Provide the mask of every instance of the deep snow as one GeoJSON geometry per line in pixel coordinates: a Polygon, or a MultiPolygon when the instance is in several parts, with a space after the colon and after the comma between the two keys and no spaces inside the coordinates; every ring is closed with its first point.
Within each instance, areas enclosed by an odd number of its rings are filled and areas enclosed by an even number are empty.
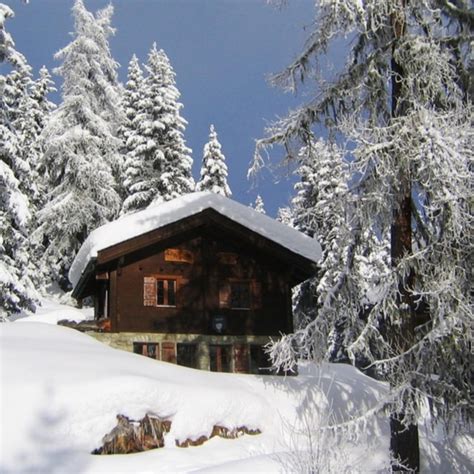
{"type": "MultiPolygon", "coordinates": [[[[381,472],[388,464],[388,427],[384,417],[369,420],[360,439],[353,441],[344,436],[335,440],[314,430],[328,422],[346,420],[375,405],[385,390],[385,385],[367,377],[348,365],[325,364],[319,367],[311,364],[302,365],[297,377],[280,377],[213,373],[185,368],[110,348],[88,336],[71,329],[55,325],[62,307],[50,304],[49,318],[45,308],[41,320],[52,324],[25,321],[0,324],[0,377],[1,381],[0,444],[0,473],[52,473],[189,472],[199,470],[203,472],[294,472],[301,468],[300,462],[311,454],[322,472],[381,472]],[[165,448],[137,454],[113,456],[95,456],[88,453],[101,444],[101,438],[114,427],[119,413],[138,420],[147,413],[172,418],[172,428],[166,439],[165,448]],[[214,438],[200,447],[177,448],[174,441],[208,435],[215,424],[231,427],[244,426],[261,429],[262,434],[231,440],[214,438]],[[310,436],[312,449],[308,451],[310,436]]],[[[469,472],[473,461],[472,438],[460,437],[448,444],[439,430],[435,435],[422,436],[424,472],[469,472]]],[[[74,309],[62,306],[65,313],[74,309]]]]}

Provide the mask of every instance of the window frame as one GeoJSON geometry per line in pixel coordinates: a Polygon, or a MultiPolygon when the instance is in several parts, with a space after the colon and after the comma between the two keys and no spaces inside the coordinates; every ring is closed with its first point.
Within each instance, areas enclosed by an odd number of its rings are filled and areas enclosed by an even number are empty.
{"type": "Polygon", "coordinates": [[[230,278],[222,282],[219,289],[219,308],[240,311],[248,311],[257,310],[262,307],[262,293],[261,284],[257,279],[241,278],[230,278]],[[248,285],[249,306],[247,307],[242,305],[238,306],[232,306],[232,286],[237,284],[244,284],[248,285]]]}
{"type": "Polygon", "coordinates": [[[148,274],[143,277],[143,307],[168,308],[177,308],[179,303],[178,299],[178,295],[181,284],[181,276],[177,275],[159,274],[148,274]],[[174,281],[174,304],[168,304],[169,300],[168,283],[170,281],[174,281]],[[159,281],[163,281],[164,295],[164,304],[159,304],[158,301],[159,281]]]}
{"type": "Polygon", "coordinates": [[[229,308],[235,310],[252,310],[252,284],[251,280],[230,280],[229,283],[230,288],[229,301],[229,308]],[[245,296],[248,300],[244,301],[242,296],[244,292],[242,290],[245,284],[245,292],[246,292],[245,296]],[[235,299],[239,299],[236,305],[233,304],[235,299]],[[239,303],[247,303],[247,305],[241,304],[239,303]]]}
{"type": "Polygon", "coordinates": [[[156,283],[157,287],[156,290],[157,294],[156,299],[157,302],[156,307],[168,307],[173,308],[177,307],[177,278],[156,278],[156,283]],[[173,293],[174,304],[169,304],[170,295],[170,291],[169,282],[174,282],[174,286],[173,293]],[[159,290],[160,292],[159,284],[161,281],[163,284],[163,302],[161,305],[159,302],[159,290]]]}

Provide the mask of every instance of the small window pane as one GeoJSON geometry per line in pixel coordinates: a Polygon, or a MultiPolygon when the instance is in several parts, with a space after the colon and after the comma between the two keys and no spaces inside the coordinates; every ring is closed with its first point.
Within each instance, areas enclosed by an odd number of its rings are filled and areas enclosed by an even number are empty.
{"type": "Polygon", "coordinates": [[[167,280],[168,286],[168,299],[167,304],[171,306],[175,306],[176,304],[176,284],[175,280],[167,280]]]}
{"type": "Polygon", "coordinates": [[[160,305],[164,305],[165,303],[165,297],[164,280],[157,280],[157,304],[160,305]]]}
{"type": "Polygon", "coordinates": [[[262,346],[258,345],[250,345],[250,373],[257,374],[272,374],[272,364],[268,354],[267,354],[262,346]]]}
{"type": "Polygon", "coordinates": [[[159,343],[152,343],[134,342],[133,345],[133,352],[139,354],[155,359],[157,359],[159,354],[158,350],[159,346],[159,343]]]}
{"type": "Polygon", "coordinates": [[[178,365],[194,368],[198,367],[197,366],[197,348],[195,344],[185,343],[177,343],[177,361],[178,365]]]}
{"type": "Polygon", "coordinates": [[[147,346],[147,353],[146,355],[151,358],[156,359],[157,357],[157,345],[153,343],[148,343],[147,346]]]}
{"type": "Polygon", "coordinates": [[[209,345],[210,359],[210,370],[216,372],[231,372],[231,346],[227,345],[219,345],[209,345]]]}
{"type": "Polygon", "coordinates": [[[250,292],[250,282],[231,282],[231,308],[239,308],[246,309],[250,308],[251,293],[250,292]]]}

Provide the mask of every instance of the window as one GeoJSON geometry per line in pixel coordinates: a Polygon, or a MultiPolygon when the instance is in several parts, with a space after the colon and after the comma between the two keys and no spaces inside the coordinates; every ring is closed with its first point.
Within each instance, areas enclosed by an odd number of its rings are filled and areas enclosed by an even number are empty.
{"type": "Polygon", "coordinates": [[[250,283],[248,282],[235,281],[230,284],[231,293],[230,294],[230,304],[231,308],[238,309],[249,309],[251,304],[251,300],[250,283]]]}
{"type": "Polygon", "coordinates": [[[157,306],[176,306],[176,280],[172,279],[156,279],[157,287],[157,306]]]}
{"type": "Polygon", "coordinates": [[[176,346],[174,342],[162,342],[161,347],[162,345],[161,359],[162,361],[172,363],[176,363],[176,346]]]}
{"type": "Polygon", "coordinates": [[[220,287],[219,302],[219,306],[222,308],[227,308],[244,310],[260,308],[261,306],[261,287],[260,283],[254,280],[234,280],[232,279],[229,281],[222,282],[220,287]]]}
{"type": "Polygon", "coordinates": [[[144,278],[144,306],[154,306],[175,307],[177,302],[177,279],[172,277],[162,277],[148,276],[144,278]]]}
{"type": "Polygon", "coordinates": [[[196,357],[197,353],[197,349],[196,344],[188,343],[177,343],[177,364],[180,365],[192,368],[197,368],[197,359],[196,357]]]}
{"type": "Polygon", "coordinates": [[[210,370],[216,372],[231,372],[231,345],[219,345],[209,345],[210,357],[210,370]]]}
{"type": "Polygon", "coordinates": [[[234,373],[249,373],[249,348],[247,344],[233,344],[234,360],[234,373]]]}
{"type": "Polygon", "coordinates": [[[133,352],[139,354],[155,359],[159,359],[159,343],[152,343],[134,342],[133,345],[133,352]]]}
{"type": "Polygon", "coordinates": [[[269,358],[268,354],[266,354],[263,346],[251,344],[250,347],[250,373],[255,374],[272,374],[272,364],[269,358]]]}

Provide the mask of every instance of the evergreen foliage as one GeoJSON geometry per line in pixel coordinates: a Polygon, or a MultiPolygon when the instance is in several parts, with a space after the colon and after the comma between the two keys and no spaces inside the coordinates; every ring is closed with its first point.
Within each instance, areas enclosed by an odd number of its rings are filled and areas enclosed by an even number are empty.
{"type": "Polygon", "coordinates": [[[137,56],[133,55],[130,61],[128,69],[128,77],[122,99],[122,105],[125,117],[124,122],[119,132],[122,140],[124,153],[123,186],[125,197],[122,207],[122,213],[126,213],[129,210],[141,209],[142,205],[142,197],[146,203],[147,199],[142,193],[142,181],[146,176],[150,176],[151,170],[143,169],[144,161],[140,160],[135,151],[137,147],[143,140],[140,140],[139,131],[140,122],[137,118],[140,112],[144,94],[143,75],[137,56]]]}
{"type": "Polygon", "coordinates": [[[263,198],[258,194],[255,201],[254,205],[254,209],[258,212],[264,214],[266,214],[266,211],[265,211],[263,198]]]}
{"type": "Polygon", "coordinates": [[[37,297],[31,277],[31,263],[28,240],[31,219],[30,202],[25,191],[27,180],[28,164],[21,152],[21,148],[24,132],[19,134],[15,127],[19,127],[23,119],[16,108],[27,101],[31,70],[23,56],[14,49],[14,42],[5,29],[5,19],[13,17],[13,11],[4,4],[0,4],[0,62],[9,61],[13,68],[8,77],[0,75],[0,321],[6,320],[8,316],[23,309],[34,309],[37,297]]]}
{"type": "MultiPolygon", "coordinates": [[[[472,201],[473,132],[472,127],[472,33],[473,15],[467,1],[448,2],[435,0],[377,2],[331,1],[316,1],[316,27],[303,51],[285,71],[274,77],[274,82],[294,92],[304,79],[316,79],[314,95],[311,100],[274,125],[265,139],[259,141],[253,171],[264,165],[259,150],[277,143],[284,144],[291,158],[298,161],[297,150],[309,143],[321,124],[329,127],[329,142],[336,140],[343,145],[345,160],[351,163],[350,190],[336,197],[345,213],[344,225],[351,231],[340,231],[340,243],[322,242],[325,249],[323,264],[328,268],[318,286],[318,305],[328,319],[309,323],[302,331],[285,337],[271,349],[276,363],[291,366],[300,355],[331,358],[333,343],[319,335],[338,330],[351,361],[357,365],[361,360],[374,376],[388,380],[392,388],[384,406],[391,415],[392,454],[408,468],[419,470],[418,441],[416,423],[427,399],[434,418],[459,427],[472,417],[469,350],[472,319],[472,201]],[[316,73],[328,51],[343,44],[348,48],[347,60],[331,81],[325,81],[316,73]],[[328,249],[337,248],[333,261],[328,249]],[[350,306],[340,305],[338,301],[351,301],[350,306]]],[[[318,220],[320,210],[315,204],[311,215],[318,220]]],[[[323,228],[321,236],[330,235],[323,228]]]]}
{"type": "Polygon", "coordinates": [[[44,66],[40,69],[38,79],[31,85],[30,102],[31,125],[33,132],[33,138],[30,147],[30,157],[31,179],[35,184],[34,192],[31,197],[35,212],[44,205],[46,187],[46,180],[44,179],[45,169],[42,168],[42,158],[44,151],[45,144],[42,137],[42,133],[52,112],[57,106],[49,100],[48,95],[56,90],[54,83],[47,68],[44,66]]]}
{"type": "Polygon", "coordinates": [[[134,93],[138,100],[138,109],[130,112],[128,135],[126,139],[127,153],[125,177],[125,185],[128,195],[124,202],[122,213],[126,213],[146,207],[153,202],[163,202],[193,191],[194,183],[191,172],[192,165],[191,150],[186,147],[183,135],[187,122],[179,115],[182,105],[179,101],[180,94],[175,84],[175,74],[167,56],[163,50],[158,50],[154,43],[148,57],[145,80],[142,78],[137,59],[131,63],[129,71],[129,82],[127,89],[130,98],[134,93]]]}
{"type": "Polygon", "coordinates": [[[276,220],[280,222],[285,224],[291,227],[293,227],[293,214],[291,208],[287,206],[278,208],[276,220]]]}
{"type": "Polygon", "coordinates": [[[46,270],[59,281],[63,288],[68,287],[67,271],[81,244],[92,230],[116,216],[120,207],[120,202],[112,170],[120,168],[119,141],[116,136],[116,130],[120,122],[119,93],[116,81],[116,63],[110,55],[108,38],[113,32],[110,23],[113,10],[110,6],[98,12],[96,16],[86,10],[82,0],[77,0],[72,8],[75,24],[74,40],[57,53],[56,58],[64,60],[56,72],[63,77],[62,93],[63,101],[53,113],[43,132],[43,136],[46,146],[42,165],[47,171],[49,191],[45,205],[38,214],[39,226],[35,234],[37,242],[44,245],[43,263],[46,270]]]}
{"type": "Polygon", "coordinates": [[[0,63],[7,62],[17,68],[21,67],[25,62],[24,56],[15,49],[15,44],[10,34],[5,30],[5,21],[10,18],[14,18],[14,13],[12,9],[5,4],[0,3],[0,63]]]}
{"type": "Polygon", "coordinates": [[[209,191],[222,195],[229,198],[232,194],[227,182],[228,171],[225,161],[225,157],[222,152],[222,148],[217,136],[214,125],[210,126],[209,140],[204,147],[203,154],[203,159],[200,174],[200,179],[196,186],[196,191],[209,191]]]}
{"type": "Polygon", "coordinates": [[[181,117],[180,111],[183,106],[179,101],[180,94],[175,84],[175,74],[167,56],[163,50],[156,51],[156,46],[154,44],[147,67],[148,75],[146,83],[147,89],[152,93],[156,90],[158,99],[161,100],[160,118],[164,127],[159,134],[163,158],[155,163],[159,174],[156,187],[157,191],[154,202],[167,201],[194,191],[195,185],[192,175],[192,166],[191,149],[185,146],[184,132],[187,121],[181,117]]]}

